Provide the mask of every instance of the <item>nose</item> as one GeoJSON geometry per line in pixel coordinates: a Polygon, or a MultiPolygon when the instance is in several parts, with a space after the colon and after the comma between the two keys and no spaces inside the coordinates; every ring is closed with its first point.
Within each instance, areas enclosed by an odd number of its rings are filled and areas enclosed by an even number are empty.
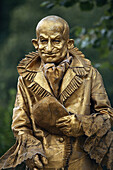
{"type": "Polygon", "coordinates": [[[47,52],[51,52],[53,48],[52,45],[51,40],[49,40],[47,46],[46,50],[47,48],[47,52]]]}

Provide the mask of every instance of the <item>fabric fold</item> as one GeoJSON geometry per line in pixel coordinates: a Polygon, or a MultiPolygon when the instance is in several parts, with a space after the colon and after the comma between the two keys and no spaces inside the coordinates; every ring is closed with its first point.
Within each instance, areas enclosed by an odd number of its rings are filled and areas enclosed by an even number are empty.
{"type": "Polygon", "coordinates": [[[55,95],[56,99],[58,97],[59,91],[61,85],[61,81],[62,81],[64,75],[72,61],[72,57],[71,56],[69,57],[64,60],[57,66],[53,63],[48,63],[44,64],[42,69],[47,80],[52,90],[54,95],[55,95]]]}
{"type": "Polygon", "coordinates": [[[82,123],[83,130],[85,133],[85,134],[87,137],[84,144],[84,149],[90,156],[92,160],[93,158],[96,162],[96,163],[105,165],[107,168],[108,169],[112,170],[113,166],[113,131],[111,131],[111,128],[110,119],[109,115],[105,114],[101,114],[97,113],[98,114],[94,114],[82,117],[81,116],[77,116],[78,118],[82,123]]]}
{"type": "Polygon", "coordinates": [[[22,134],[24,135],[20,135],[17,140],[15,144],[0,158],[0,169],[12,168],[13,166],[13,168],[20,164],[28,159],[31,159],[34,155],[39,154],[43,155],[44,156],[45,156],[44,153],[41,142],[37,139],[31,135],[27,134],[22,134]]]}

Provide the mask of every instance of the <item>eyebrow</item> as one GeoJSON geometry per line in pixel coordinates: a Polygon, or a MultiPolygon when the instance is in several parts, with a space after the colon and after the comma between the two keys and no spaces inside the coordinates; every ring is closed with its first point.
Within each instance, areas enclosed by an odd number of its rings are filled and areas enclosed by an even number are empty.
{"type": "MultiPolygon", "coordinates": [[[[62,37],[59,35],[51,35],[51,38],[54,39],[58,38],[58,39],[62,37]]],[[[40,35],[39,38],[42,39],[48,39],[48,36],[44,35],[40,35]]]]}
{"type": "Polygon", "coordinates": [[[57,35],[53,38],[61,38],[61,36],[59,35],[57,35]]]}
{"type": "Polygon", "coordinates": [[[39,38],[43,39],[47,39],[49,37],[44,36],[40,35],[42,36],[39,36],[39,38]]]}

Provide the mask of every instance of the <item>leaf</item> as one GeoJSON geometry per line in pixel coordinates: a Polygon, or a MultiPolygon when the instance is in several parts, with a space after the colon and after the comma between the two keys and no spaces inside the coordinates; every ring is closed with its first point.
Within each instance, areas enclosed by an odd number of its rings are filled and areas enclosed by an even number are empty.
{"type": "Polygon", "coordinates": [[[43,7],[47,6],[50,2],[51,1],[45,1],[41,3],[40,6],[43,7]]]}
{"type": "Polygon", "coordinates": [[[49,9],[54,7],[55,4],[50,2],[51,1],[45,1],[40,4],[41,7],[45,7],[49,9]]]}
{"type": "Polygon", "coordinates": [[[48,9],[49,9],[54,7],[54,3],[51,3],[46,6],[48,9]]]}
{"type": "Polygon", "coordinates": [[[85,34],[86,29],[81,27],[76,27],[75,30],[75,36],[77,37],[81,35],[85,34]]]}
{"type": "Polygon", "coordinates": [[[102,36],[106,35],[107,32],[106,29],[103,28],[101,31],[101,34],[102,36]]]}
{"type": "Polygon", "coordinates": [[[102,65],[100,63],[96,63],[94,66],[96,68],[98,68],[102,65]]]}

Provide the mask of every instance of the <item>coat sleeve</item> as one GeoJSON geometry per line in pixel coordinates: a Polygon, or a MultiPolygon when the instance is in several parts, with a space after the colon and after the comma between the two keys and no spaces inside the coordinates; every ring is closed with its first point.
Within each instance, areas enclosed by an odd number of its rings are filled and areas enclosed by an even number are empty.
{"type": "Polygon", "coordinates": [[[30,118],[30,114],[28,101],[26,93],[27,90],[23,79],[22,77],[19,77],[18,82],[17,89],[17,93],[16,97],[15,104],[13,111],[13,114],[12,129],[15,136],[15,137],[19,137],[18,136],[25,133],[33,135],[32,134],[32,126],[30,118]]]}
{"type": "Polygon", "coordinates": [[[84,150],[90,155],[91,159],[95,159],[97,163],[104,165],[108,168],[106,169],[111,169],[113,166],[113,132],[111,129],[111,125],[113,121],[113,109],[112,109],[106,92],[103,83],[102,78],[100,74],[96,69],[92,68],[92,79],[91,98],[91,105],[93,108],[92,110],[94,111],[91,115],[87,116],[87,115],[81,118],[82,125],[84,132],[87,137],[85,142],[84,145],[84,150]]]}
{"type": "Polygon", "coordinates": [[[111,108],[110,102],[107,95],[106,91],[104,87],[102,77],[98,71],[96,69],[92,68],[93,72],[92,70],[92,82],[91,95],[91,99],[92,105],[94,108],[94,112],[104,114],[104,113],[109,115],[111,120],[111,124],[113,121],[113,108],[111,108]]]}
{"type": "Polygon", "coordinates": [[[43,155],[44,157],[44,153],[43,148],[41,143],[38,139],[33,136],[32,126],[30,118],[29,108],[28,103],[26,92],[26,88],[22,77],[20,77],[19,76],[17,93],[15,105],[13,111],[13,116],[12,129],[16,138],[16,142],[0,159],[0,169],[13,168],[25,161],[32,158],[34,155],[39,154],[43,155]]]}

